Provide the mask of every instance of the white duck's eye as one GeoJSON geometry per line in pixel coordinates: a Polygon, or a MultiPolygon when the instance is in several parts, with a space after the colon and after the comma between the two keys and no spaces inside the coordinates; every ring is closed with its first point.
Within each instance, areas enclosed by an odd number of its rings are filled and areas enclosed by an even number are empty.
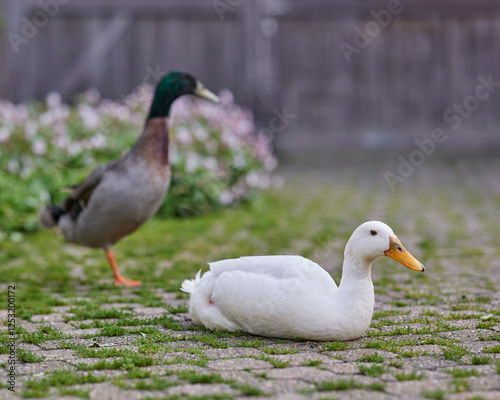
{"type": "Polygon", "coordinates": [[[378,232],[376,230],[372,230],[371,229],[370,234],[373,236],[377,235],[378,232]]]}

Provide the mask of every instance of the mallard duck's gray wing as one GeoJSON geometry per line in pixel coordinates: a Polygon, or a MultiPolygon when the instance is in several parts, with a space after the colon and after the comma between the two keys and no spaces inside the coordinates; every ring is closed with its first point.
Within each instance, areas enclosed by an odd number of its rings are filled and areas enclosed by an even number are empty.
{"type": "Polygon", "coordinates": [[[86,205],[94,190],[97,188],[105,174],[115,162],[102,165],[93,170],[86,179],[79,184],[71,187],[72,192],[64,201],[62,205],[63,210],[70,215],[75,220],[77,219],[80,212],[86,205]]]}

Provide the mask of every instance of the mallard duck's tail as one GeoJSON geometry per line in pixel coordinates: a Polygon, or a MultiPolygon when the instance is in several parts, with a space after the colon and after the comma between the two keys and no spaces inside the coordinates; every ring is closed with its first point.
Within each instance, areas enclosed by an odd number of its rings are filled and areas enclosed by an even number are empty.
{"type": "Polygon", "coordinates": [[[197,284],[201,279],[201,270],[199,270],[195,277],[195,279],[190,279],[184,280],[182,284],[180,289],[184,292],[188,293],[192,293],[195,289],[197,284]]]}
{"type": "Polygon", "coordinates": [[[51,228],[57,225],[59,218],[64,214],[63,209],[59,206],[54,205],[50,206],[45,206],[40,213],[39,218],[40,225],[44,228],[51,228]]]}

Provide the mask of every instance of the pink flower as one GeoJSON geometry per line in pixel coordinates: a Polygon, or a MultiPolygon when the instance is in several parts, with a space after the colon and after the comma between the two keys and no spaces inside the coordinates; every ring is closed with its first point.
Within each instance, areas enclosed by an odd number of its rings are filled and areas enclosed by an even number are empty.
{"type": "Polygon", "coordinates": [[[3,126],[4,127],[0,127],[0,142],[2,143],[8,141],[11,135],[11,133],[9,129],[7,127],[3,126]]]}
{"type": "Polygon", "coordinates": [[[219,93],[219,97],[221,101],[222,105],[227,106],[225,107],[232,106],[234,103],[234,97],[231,91],[227,89],[222,89],[219,93]]]}
{"type": "Polygon", "coordinates": [[[100,92],[95,88],[91,88],[84,92],[85,100],[85,101],[92,105],[93,105],[97,104],[100,100],[101,96],[100,97],[100,92]]]}
{"type": "Polygon", "coordinates": [[[83,124],[86,129],[96,129],[100,121],[100,116],[93,107],[87,104],[79,104],[77,108],[78,114],[82,120],[83,124]]]}
{"type": "Polygon", "coordinates": [[[193,142],[193,139],[189,131],[184,127],[180,127],[176,130],[175,137],[175,141],[179,143],[180,144],[189,144],[193,142]]]}
{"type": "Polygon", "coordinates": [[[47,149],[47,145],[43,140],[39,139],[37,139],[32,145],[32,152],[36,155],[43,155],[46,153],[47,149]]]}

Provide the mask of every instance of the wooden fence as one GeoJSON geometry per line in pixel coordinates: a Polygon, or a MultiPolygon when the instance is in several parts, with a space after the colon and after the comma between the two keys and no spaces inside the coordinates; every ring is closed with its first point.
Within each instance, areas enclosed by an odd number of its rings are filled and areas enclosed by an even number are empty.
{"type": "Polygon", "coordinates": [[[441,127],[449,133],[450,138],[443,147],[484,148],[500,144],[500,89],[495,82],[500,82],[500,2],[493,0],[402,0],[398,1],[254,0],[3,0],[3,44],[0,67],[0,97],[21,101],[31,98],[43,98],[48,91],[57,90],[69,101],[78,92],[96,86],[105,97],[121,98],[146,79],[151,83],[158,74],[174,69],[189,70],[212,89],[230,88],[235,95],[237,102],[253,109],[259,126],[274,135],[277,149],[286,152],[353,147],[374,148],[397,148],[412,145],[414,140],[430,137],[432,130],[441,127]]]}

